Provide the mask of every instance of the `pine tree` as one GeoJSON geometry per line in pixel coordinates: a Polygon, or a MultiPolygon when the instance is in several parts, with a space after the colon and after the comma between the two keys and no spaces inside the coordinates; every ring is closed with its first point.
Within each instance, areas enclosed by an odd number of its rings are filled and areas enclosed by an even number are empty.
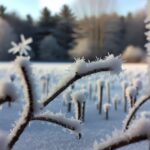
{"type": "Polygon", "coordinates": [[[123,17],[119,17],[119,16],[115,14],[115,15],[112,16],[112,20],[108,23],[107,28],[105,35],[105,43],[104,48],[106,51],[107,49],[109,53],[112,53],[116,55],[120,54],[123,49],[124,43],[125,28],[125,24],[124,19],[123,17]]]}
{"type": "Polygon", "coordinates": [[[64,5],[63,6],[60,13],[60,18],[64,21],[66,21],[70,23],[74,23],[75,18],[70,8],[68,7],[70,6],[64,5]]]}
{"type": "Polygon", "coordinates": [[[2,5],[0,5],[0,17],[4,17],[5,15],[6,7],[2,5]]]}
{"type": "Polygon", "coordinates": [[[57,40],[60,46],[64,49],[64,53],[66,56],[67,59],[68,57],[68,53],[67,51],[71,48],[72,48],[74,41],[74,36],[73,38],[75,23],[75,18],[72,12],[71,13],[71,9],[66,5],[65,4],[62,8],[60,13],[59,16],[60,19],[55,29],[54,31],[53,29],[53,33],[52,33],[57,40]]]}
{"type": "Polygon", "coordinates": [[[32,17],[29,13],[26,17],[27,19],[27,23],[32,26],[34,23],[32,22],[34,22],[32,17]]]}
{"type": "Polygon", "coordinates": [[[54,26],[53,18],[50,11],[46,6],[44,9],[43,7],[43,10],[41,12],[41,16],[38,24],[40,25],[38,26],[45,27],[50,27],[54,26]]]}

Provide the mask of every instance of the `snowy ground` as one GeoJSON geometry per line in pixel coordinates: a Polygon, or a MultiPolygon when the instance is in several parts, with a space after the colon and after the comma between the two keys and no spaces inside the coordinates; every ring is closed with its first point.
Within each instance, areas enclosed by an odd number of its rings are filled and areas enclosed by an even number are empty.
{"type": "MultiPolygon", "coordinates": [[[[75,84],[75,90],[79,90],[84,87],[87,90],[89,82],[92,83],[93,89],[93,93],[92,99],[87,99],[86,107],[86,111],[85,122],[82,126],[83,139],[78,140],[74,134],[70,134],[68,130],[65,130],[58,126],[54,126],[53,124],[44,123],[40,122],[35,122],[31,123],[29,127],[25,131],[15,146],[14,150],[71,150],[91,150],[95,141],[101,142],[100,141],[101,138],[105,138],[106,135],[110,135],[114,129],[121,129],[122,125],[122,121],[124,120],[126,114],[123,111],[123,106],[122,102],[118,105],[119,109],[116,112],[113,107],[111,107],[110,114],[110,120],[106,121],[104,115],[104,111],[101,117],[98,113],[98,110],[96,109],[97,97],[95,91],[96,80],[100,79],[104,81],[110,80],[111,88],[111,98],[118,94],[119,99],[122,100],[122,93],[121,82],[125,80],[129,83],[131,83],[133,79],[140,79],[143,83],[143,89],[146,85],[148,81],[146,71],[147,65],[133,65],[129,64],[123,66],[124,71],[119,76],[115,75],[110,75],[109,73],[105,73],[93,75],[89,77],[82,79],[75,84]]],[[[38,68],[38,75],[43,76],[49,72],[52,72],[48,75],[50,75],[51,81],[49,86],[49,90],[58,83],[58,81],[63,78],[61,77],[67,73],[62,71],[63,70],[70,65],[68,64],[61,64],[61,66],[58,64],[49,65],[39,64],[34,64],[34,67],[38,68]]],[[[0,129],[7,132],[11,129],[12,125],[17,118],[19,113],[22,109],[22,101],[12,105],[14,106],[10,109],[6,104],[0,112],[0,129]]],[[[56,112],[60,112],[64,113],[68,117],[74,116],[74,111],[69,114],[66,111],[66,107],[63,103],[63,94],[62,94],[54,100],[46,109],[56,112]]],[[[141,143],[122,148],[122,150],[148,150],[148,142],[141,142],[141,143]]],[[[12,74],[11,68],[6,69],[7,64],[1,64],[0,77],[8,79],[10,74],[12,74]]],[[[145,110],[149,110],[150,106],[150,101],[142,107],[140,111],[145,110]]],[[[107,102],[107,98],[105,88],[104,91],[104,101],[107,102]]],[[[19,84],[19,81],[15,81],[16,84],[19,84]]],[[[142,95],[143,90],[139,93],[142,95]]]]}

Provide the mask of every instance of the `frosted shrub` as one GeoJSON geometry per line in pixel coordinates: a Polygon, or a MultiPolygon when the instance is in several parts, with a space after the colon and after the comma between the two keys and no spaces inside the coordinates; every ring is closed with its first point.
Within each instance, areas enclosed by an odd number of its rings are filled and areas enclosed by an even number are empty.
{"type": "Polygon", "coordinates": [[[144,111],[140,113],[140,117],[142,118],[146,118],[150,119],[150,112],[144,111]]]}
{"type": "Polygon", "coordinates": [[[76,119],[81,120],[83,123],[85,119],[85,110],[86,98],[87,98],[86,94],[84,90],[80,91],[78,91],[73,93],[72,96],[75,106],[76,119]]]}
{"type": "Polygon", "coordinates": [[[116,112],[118,108],[119,99],[118,96],[115,96],[112,101],[113,101],[113,105],[116,112]]]}
{"type": "Polygon", "coordinates": [[[109,104],[111,100],[110,89],[110,81],[107,81],[105,82],[106,86],[106,92],[107,96],[108,102],[109,104]]]}
{"type": "Polygon", "coordinates": [[[49,89],[50,79],[49,74],[45,74],[47,75],[43,75],[41,78],[42,85],[43,89],[42,87],[43,90],[43,94],[44,92],[46,96],[47,96],[49,89]]]}
{"type": "Polygon", "coordinates": [[[67,112],[71,112],[72,104],[72,99],[71,94],[72,94],[71,90],[69,90],[65,92],[63,96],[64,97],[64,101],[67,106],[67,112]]]}
{"type": "Polygon", "coordinates": [[[111,105],[108,103],[107,103],[103,105],[103,107],[105,114],[105,119],[108,120],[109,120],[109,113],[111,105]]]}
{"type": "Polygon", "coordinates": [[[136,79],[135,78],[132,82],[132,85],[136,88],[137,92],[137,96],[139,93],[139,92],[142,88],[142,82],[140,80],[136,79]]]}
{"type": "Polygon", "coordinates": [[[103,113],[102,112],[103,98],[103,92],[104,86],[104,82],[100,80],[98,80],[97,83],[97,88],[98,102],[98,106],[99,114],[103,113]]]}
{"type": "Polygon", "coordinates": [[[15,74],[11,74],[10,77],[10,79],[13,83],[15,81],[16,77],[16,75],[15,74]]]}
{"type": "Polygon", "coordinates": [[[131,86],[130,86],[126,88],[126,95],[131,106],[131,109],[133,107],[136,101],[137,95],[137,91],[135,87],[131,86]]]}
{"type": "Polygon", "coordinates": [[[124,108],[124,112],[127,112],[127,100],[126,93],[126,89],[128,85],[128,83],[124,81],[122,81],[121,86],[122,84],[123,96],[123,100],[124,108]]]}
{"type": "Polygon", "coordinates": [[[0,81],[0,104],[7,102],[9,103],[9,107],[11,103],[14,102],[19,98],[19,94],[17,93],[17,89],[15,85],[12,83],[8,81],[0,81]]]}
{"type": "Polygon", "coordinates": [[[141,49],[141,48],[130,45],[131,46],[128,46],[125,50],[123,54],[123,59],[127,62],[139,62],[143,60],[144,60],[146,54],[145,54],[144,50],[141,49]]]}

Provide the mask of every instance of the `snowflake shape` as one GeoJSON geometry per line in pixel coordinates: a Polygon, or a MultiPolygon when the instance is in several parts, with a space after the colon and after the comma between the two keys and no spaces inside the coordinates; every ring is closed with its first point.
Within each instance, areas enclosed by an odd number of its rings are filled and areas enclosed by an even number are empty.
{"type": "Polygon", "coordinates": [[[22,55],[28,56],[28,51],[31,51],[31,47],[28,45],[31,44],[33,42],[32,38],[25,39],[24,35],[21,35],[20,38],[21,38],[21,42],[17,44],[15,42],[11,42],[11,44],[13,47],[12,48],[8,50],[8,52],[14,54],[19,53],[20,56],[24,56],[22,55]]]}

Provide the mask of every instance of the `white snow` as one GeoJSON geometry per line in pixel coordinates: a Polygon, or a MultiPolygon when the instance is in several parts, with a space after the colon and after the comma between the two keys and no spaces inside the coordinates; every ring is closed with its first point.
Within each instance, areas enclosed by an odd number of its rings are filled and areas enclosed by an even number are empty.
{"type": "Polygon", "coordinates": [[[3,99],[7,99],[5,98],[10,97],[11,98],[11,102],[17,101],[19,97],[19,94],[18,94],[16,86],[11,82],[10,81],[6,81],[2,80],[1,82],[0,80],[0,98],[3,99]]]}
{"type": "Polygon", "coordinates": [[[87,96],[86,95],[86,91],[84,90],[80,90],[82,91],[77,91],[73,93],[72,94],[72,98],[75,103],[76,103],[76,101],[80,102],[81,103],[85,101],[86,101],[87,96]]]}
{"type": "MultiPolygon", "coordinates": [[[[30,124],[21,137],[15,146],[13,150],[26,150],[26,146],[27,144],[29,149],[48,150],[50,146],[52,150],[57,150],[59,149],[64,150],[91,150],[93,145],[94,141],[102,138],[106,135],[111,133],[115,128],[120,129],[122,128],[122,121],[126,115],[123,110],[123,104],[118,105],[118,112],[114,111],[114,109],[110,109],[110,119],[107,121],[105,120],[103,114],[101,117],[98,113],[96,108],[97,98],[93,99],[98,95],[94,89],[92,91],[92,95],[91,99],[87,98],[86,103],[86,108],[85,121],[82,125],[82,130],[81,132],[83,136],[81,140],[77,140],[75,136],[67,133],[69,132],[64,132],[60,126],[54,126],[50,123],[39,123],[42,121],[34,121],[30,124]]],[[[120,78],[111,74],[107,73],[98,73],[98,74],[87,77],[80,80],[75,83],[75,87],[72,91],[80,91],[84,84],[87,88],[90,81],[92,88],[95,87],[97,80],[105,81],[110,79],[111,83],[111,97],[117,95],[120,97],[122,96],[122,92],[120,78]]],[[[61,63],[61,67],[59,71],[52,71],[60,64],[55,64],[54,66],[47,64],[33,64],[34,72],[36,68],[37,75],[42,76],[46,71],[50,72],[51,80],[51,85],[50,92],[53,88],[53,87],[60,83],[64,76],[68,73],[62,71],[62,67],[64,71],[66,69],[64,68],[69,66],[69,64],[63,66],[61,63]]],[[[7,109],[7,105],[3,107],[3,108],[0,112],[0,128],[8,133],[11,128],[11,126],[14,122],[18,116],[18,111],[20,112],[22,108],[22,101],[17,102],[11,109],[7,109]]],[[[143,64],[141,65],[125,64],[127,65],[123,65],[124,70],[122,76],[123,80],[129,83],[138,76],[142,82],[144,89],[148,77],[146,71],[147,66],[143,64]]],[[[54,114],[58,112],[62,112],[68,118],[72,118],[75,114],[72,112],[68,114],[63,104],[63,94],[60,94],[46,109],[54,112],[54,114]]],[[[134,144],[131,146],[123,148],[125,150],[136,150],[147,149],[149,143],[145,142],[144,144],[142,143],[138,144],[138,147],[134,144]]],[[[2,64],[3,70],[0,70],[0,75],[3,79],[9,72],[12,73],[12,69],[10,69],[5,72],[4,71],[6,67],[9,68],[9,65],[2,64]]],[[[145,110],[149,110],[150,104],[149,102],[138,112],[145,110]]],[[[107,96],[104,90],[103,99],[104,103],[108,102],[107,101],[107,96]]],[[[16,81],[15,79],[15,83],[20,89],[20,80],[18,77],[16,81]]],[[[23,96],[20,100],[24,100],[23,96]]]]}
{"type": "Polygon", "coordinates": [[[122,70],[122,61],[120,57],[114,57],[114,55],[111,55],[107,56],[104,60],[100,59],[92,62],[86,63],[84,59],[77,59],[75,64],[73,65],[74,71],[80,75],[81,74],[83,74],[91,71],[104,69],[106,68],[107,70],[107,67],[110,71],[118,73],[122,70]]]}
{"type": "Polygon", "coordinates": [[[6,134],[4,132],[0,131],[0,150],[9,150],[8,147],[8,138],[6,134]]]}
{"type": "Polygon", "coordinates": [[[126,88],[126,95],[129,101],[131,101],[131,97],[134,98],[136,97],[137,93],[136,88],[132,86],[130,86],[126,88]]]}
{"type": "Polygon", "coordinates": [[[72,101],[71,92],[72,94],[71,90],[67,90],[66,93],[65,91],[63,95],[64,101],[66,104],[72,101]]]}
{"type": "Polygon", "coordinates": [[[133,86],[139,90],[143,89],[142,88],[142,82],[138,79],[134,79],[132,82],[133,86]]]}
{"type": "Polygon", "coordinates": [[[103,108],[104,112],[108,112],[111,106],[111,104],[107,103],[106,102],[103,106],[103,108]]]}
{"type": "Polygon", "coordinates": [[[117,104],[120,103],[120,99],[119,99],[118,95],[116,95],[112,98],[112,102],[115,106],[116,102],[117,104]]]}
{"type": "Polygon", "coordinates": [[[110,95],[110,81],[107,80],[105,84],[106,84],[106,92],[108,100],[110,101],[111,96],[110,95]]]}
{"type": "Polygon", "coordinates": [[[52,112],[45,112],[47,113],[39,114],[36,116],[35,114],[35,117],[42,117],[47,119],[45,120],[54,120],[61,124],[61,123],[69,126],[73,128],[75,129],[70,131],[73,132],[76,134],[81,133],[81,126],[79,121],[72,118],[69,119],[65,117],[62,113],[58,113],[56,114],[52,112]]]}
{"type": "Polygon", "coordinates": [[[140,114],[140,115],[142,118],[146,118],[150,119],[150,112],[148,111],[142,111],[140,114]]]}
{"type": "Polygon", "coordinates": [[[143,119],[143,117],[139,119],[134,121],[130,127],[126,132],[121,131],[117,131],[116,133],[116,131],[112,133],[112,136],[107,136],[106,140],[100,144],[95,144],[94,146],[94,150],[101,150],[109,145],[115,144],[115,143],[117,144],[122,141],[131,141],[129,140],[136,136],[147,135],[148,138],[150,135],[150,119],[144,117],[143,119]]]}
{"type": "Polygon", "coordinates": [[[143,96],[135,103],[133,108],[130,108],[128,114],[123,122],[124,127],[123,128],[125,128],[125,127],[127,124],[127,123],[131,117],[131,116],[137,109],[140,105],[141,104],[146,100],[149,99],[150,96],[149,95],[145,95],[143,96]]]}
{"type": "Polygon", "coordinates": [[[122,81],[121,84],[123,89],[125,90],[128,85],[129,84],[125,81],[122,81]]]}

